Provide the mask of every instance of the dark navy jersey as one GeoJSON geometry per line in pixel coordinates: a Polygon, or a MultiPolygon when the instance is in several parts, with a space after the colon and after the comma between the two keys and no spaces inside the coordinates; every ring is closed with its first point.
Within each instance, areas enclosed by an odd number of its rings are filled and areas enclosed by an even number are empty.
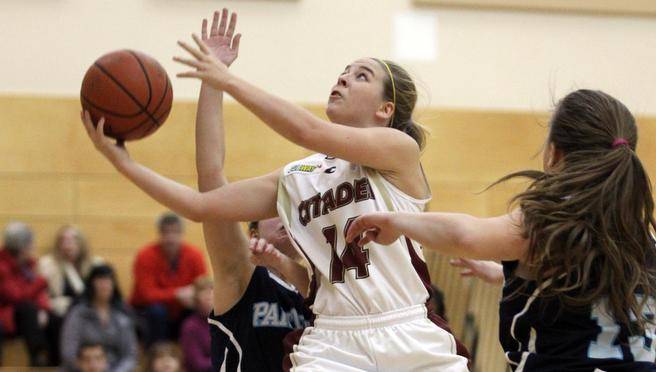
{"type": "Polygon", "coordinates": [[[212,346],[212,360],[213,370],[231,372],[235,371],[250,372],[282,371],[283,348],[282,340],[290,331],[307,327],[311,318],[311,313],[304,304],[304,299],[294,288],[280,279],[263,267],[256,267],[244,295],[235,306],[222,315],[216,316],[212,313],[209,318],[212,346]]]}
{"type": "MultiPolygon", "coordinates": [[[[656,329],[653,324],[647,325],[646,331],[640,334],[630,334],[628,327],[616,323],[604,301],[579,309],[564,308],[557,299],[546,299],[539,296],[540,290],[533,281],[528,281],[514,275],[518,262],[503,262],[504,274],[506,282],[503,291],[503,298],[500,304],[500,341],[508,362],[514,371],[564,372],[569,371],[583,372],[656,371],[654,338],[656,329]],[[512,295],[524,284],[528,285],[518,294],[512,295]]],[[[653,301],[647,308],[653,310],[653,301]]]]}

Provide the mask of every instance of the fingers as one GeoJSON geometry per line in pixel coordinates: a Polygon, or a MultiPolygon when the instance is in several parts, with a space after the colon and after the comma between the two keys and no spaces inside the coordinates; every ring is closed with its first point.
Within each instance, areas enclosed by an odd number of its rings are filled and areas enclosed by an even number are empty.
{"type": "Polygon", "coordinates": [[[196,34],[192,34],[192,37],[203,54],[207,55],[208,53],[209,55],[209,50],[207,46],[196,34]]]}
{"type": "Polygon", "coordinates": [[[218,34],[218,28],[220,13],[219,11],[215,11],[213,15],[213,19],[210,34],[212,36],[217,36],[218,34]]]}
{"type": "Polygon", "coordinates": [[[228,9],[224,7],[221,13],[221,19],[218,31],[218,35],[225,35],[227,22],[228,9]]]}
{"type": "Polygon", "coordinates": [[[98,122],[96,127],[96,131],[98,136],[98,138],[100,138],[104,137],[104,129],[105,119],[103,116],[98,122]]]}
{"type": "Polygon", "coordinates": [[[206,75],[200,72],[196,71],[187,71],[189,72],[185,72],[176,74],[177,77],[182,78],[194,78],[202,80],[204,79],[206,75]]]}
{"type": "Polygon", "coordinates": [[[197,69],[201,69],[203,66],[202,62],[195,60],[185,58],[176,56],[177,57],[173,57],[173,60],[184,65],[186,65],[197,69]]]}
{"type": "Polygon", "coordinates": [[[234,54],[238,54],[241,37],[243,35],[239,34],[236,34],[232,41],[231,51],[232,50],[236,53],[234,54]]]}
{"type": "Polygon", "coordinates": [[[80,112],[82,121],[84,126],[87,133],[90,137],[93,137],[94,130],[93,126],[91,122],[89,113],[85,110],[80,112]]]}
{"type": "Polygon", "coordinates": [[[208,22],[207,19],[203,19],[202,24],[201,32],[203,40],[205,40],[208,38],[207,29],[208,22]]]}
{"type": "Polygon", "coordinates": [[[185,42],[183,41],[178,41],[178,45],[181,47],[190,54],[195,57],[199,61],[204,59],[205,55],[199,50],[194,48],[185,42]]]}
{"type": "Polygon", "coordinates": [[[377,236],[378,235],[376,231],[370,231],[372,230],[365,232],[364,236],[360,238],[358,242],[358,246],[362,247],[367,244],[375,240],[377,236]]]}
{"type": "Polygon", "coordinates": [[[456,267],[464,267],[466,266],[462,259],[458,258],[454,258],[456,259],[450,259],[449,262],[450,265],[456,267]]]}
{"type": "Polygon", "coordinates": [[[351,223],[347,231],[346,238],[346,242],[350,243],[366,229],[366,224],[363,218],[359,217],[351,223]]]}
{"type": "Polygon", "coordinates": [[[474,276],[474,272],[470,269],[465,269],[460,272],[461,277],[462,276],[465,277],[469,277],[474,276]]]}
{"type": "Polygon", "coordinates": [[[231,14],[230,21],[228,28],[226,32],[226,37],[229,37],[227,38],[232,39],[236,27],[237,17],[237,13],[234,12],[231,14]]]}

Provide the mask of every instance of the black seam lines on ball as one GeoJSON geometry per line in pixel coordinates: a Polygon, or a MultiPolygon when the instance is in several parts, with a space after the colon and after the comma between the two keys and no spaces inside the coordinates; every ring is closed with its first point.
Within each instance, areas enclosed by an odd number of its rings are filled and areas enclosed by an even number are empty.
{"type": "Polygon", "coordinates": [[[157,125],[157,122],[154,117],[151,113],[147,111],[147,108],[142,105],[131,92],[127,89],[108,71],[101,65],[97,61],[93,64],[104,73],[108,77],[120,88],[121,88],[128,97],[132,99],[135,104],[157,125]]]}

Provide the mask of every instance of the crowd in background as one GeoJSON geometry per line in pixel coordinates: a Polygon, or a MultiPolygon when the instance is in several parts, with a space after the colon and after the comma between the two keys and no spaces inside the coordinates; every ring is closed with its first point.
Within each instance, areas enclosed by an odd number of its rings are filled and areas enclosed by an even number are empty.
{"type": "MultiPolygon", "coordinates": [[[[30,366],[59,366],[63,372],[123,372],[139,370],[157,372],[203,372],[211,370],[210,348],[211,344],[207,318],[213,303],[213,280],[209,277],[202,252],[183,240],[184,222],[175,214],[166,213],[157,220],[158,240],[137,250],[133,268],[134,285],[129,301],[125,300],[118,285],[117,275],[110,263],[93,254],[81,231],[70,224],[60,228],[48,253],[39,258],[34,256],[34,236],[30,226],[20,222],[12,222],[5,227],[0,255],[0,363],[2,359],[2,342],[11,338],[22,338],[28,351],[30,366]],[[143,351],[144,358],[138,358],[143,351]]],[[[434,305],[438,314],[445,318],[443,298],[439,290],[435,288],[434,305]]]]}
{"type": "Polygon", "coordinates": [[[63,226],[57,233],[49,253],[37,258],[34,254],[34,234],[29,226],[20,222],[12,222],[5,227],[0,255],[0,347],[7,339],[20,338],[24,341],[31,366],[60,366],[61,371],[110,372],[133,371],[142,368],[146,371],[169,372],[185,370],[189,372],[210,371],[210,336],[206,319],[212,307],[212,281],[208,276],[203,254],[199,249],[183,241],[184,229],[183,221],[174,214],[168,213],[161,216],[157,222],[159,239],[137,251],[133,269],[134,286],[128,301],[119,289],[116,273],[111,264],[93,254],[81,231],[73,225],[63,226]],[[145,358],[139,358],[140,352],[145,352],[145,358]]]}

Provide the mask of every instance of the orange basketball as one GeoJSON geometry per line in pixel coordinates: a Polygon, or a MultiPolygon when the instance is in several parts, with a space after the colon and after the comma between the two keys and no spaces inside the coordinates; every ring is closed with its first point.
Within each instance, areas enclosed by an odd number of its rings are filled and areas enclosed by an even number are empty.
{"type": "Polygon", "coordinates": [[[169,77],[161,65],[153,58],[140,52],[129,50],[120,50],[103,55],[87,70],[82,83],[81,92],[81,102],[84,110],[88,110],[95,125],[102,116],[106,120],[104,130],[106,135],[121,140],[136,140],[150,135],[165,122],[171,109],[173,94],[169,77]]]}

